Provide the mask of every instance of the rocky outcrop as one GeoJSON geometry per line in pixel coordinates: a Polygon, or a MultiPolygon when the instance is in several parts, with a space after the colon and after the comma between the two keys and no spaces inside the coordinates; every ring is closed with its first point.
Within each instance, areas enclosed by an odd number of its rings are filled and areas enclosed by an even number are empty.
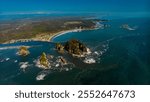
{"type": "Polygon", "coordinates": [[[50,63],[49,62],[47,58],[45,53],[43,52],[39,59],[40,64],[46,68],[49,68],[50,63]]]}
{"type": "Polygon", "coordinates": [[[67,41],[64,48],[68,53],[77,55],[81,55],[85,52],[87,52],[87,50],[86,46],[77,40],[74,39],[72,40],[67,41]]]}
{"type": "Polygon", "coordinates": [[[58,52],[63,53],[64,53],[64,46],[60,43],[56,43],[56,48],[58,52]]]}
{"type": "Polygon", "coordinates": [[[56,44],[56,49],[60,52],[62,52],[67,51],[68,53],[73,55],[74,56],[80,57],[86,55],[84,54],[88,54],[90,50],[82,43],[79,41],[75,39],[73,39],[68,41],[63,45],[59,43],[56,44]]]}
{"type": "Polygon", "coordinates": [[[21,56],[26,56],[30,54],[29,50],[27,49],[29,48],[25,46],[21,46],[19,49],[18,53],[17,54],[21,56]]]}
{"type": "Polygon", "coordinates": [[[61,56],[59,59],[59,63],[60,61],[62,65],[66,65],[67,63],[66,59],[61,56]]]}

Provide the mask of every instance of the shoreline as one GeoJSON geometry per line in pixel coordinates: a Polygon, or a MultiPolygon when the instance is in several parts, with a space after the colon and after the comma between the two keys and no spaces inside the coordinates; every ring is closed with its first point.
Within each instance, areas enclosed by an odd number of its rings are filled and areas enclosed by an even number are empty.
{"type": "Polygon", "coordinates": [[[62,35],[64,35],[70,33],[79,32],[91,30],[97,30],[101,28],[102,26],[97,27],[96,25],[94,28],[87,28],[81,29],[81,28],[79,29],[75,29],[63,31],[61,31],[51,36],[50,35],[49,41],[52,42],[53,42],[53,39],[62,35]]]}
{"type": "Polygon", "coordinates": [[[42,34],[37,36],[38,37],[27,39],[25,39],[11,40],[0,44],[11,44],[19,42],[26,42],[35,41],[48,42],[53,42],[53,39],[59,36],[66,34],[75,32],[79,32],[89,30],[97,30],[97,28],[91,28],[87,29],[76,29],[61,31],[56,33],[43,35],[42,34]]]}
{"type": "Polygon", "coordinates": [[[74,30],[69,30],[63,31],[54,35],[50,37],[50,42],[53,42],[53,39],[62,35],[69,34],[67,33],[80,32],[84,30],[82,29],[72,29],[74,30]]]}
{"type": "Polygon", "coordinates": [[[59,36],[66,34],[75,32],[79,32],[91,30],[96,30],[101,28],[101,26],[99,27],[95,25],[95,27],[93,28],[85,28],[83,29],[79,28],[67,30],[60,31],[55,33],[49,33],[51,32],[47,33],[42,33],[33,38],[25,39],[12,40],[4,42],[5,43],[0,43],[3,44],[11,44],[19,42],[28,42],[33,41],[48,42],[53,42],[53,39],[59,36]]]}

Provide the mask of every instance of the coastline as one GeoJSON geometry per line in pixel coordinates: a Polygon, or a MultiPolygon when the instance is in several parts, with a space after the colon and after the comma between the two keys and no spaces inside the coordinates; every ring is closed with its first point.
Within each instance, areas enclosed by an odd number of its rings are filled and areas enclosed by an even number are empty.
{"type": "MultiPolygon", "coordinates": [[[[73,32],[81,32],[81,31],[84,31],[89,29],[72,29],[72,30],[66,30],[66,31],[63,31],[53,35],[50,37],[50,42],[53,42],[53,40],[55,38],[62,35],[68,34],[68,33],[73,33],[73,32]]],[[[89,30],[90,30],[90,29],[89,30]]],[[[94,29],[93,30],[94,30],[94,29]]]]}
{"type": "Polygon", "coordinates": [[[59,36],[70,33],[75,32],[79,32],[89,30],[97,30],[98,29],[96,26],[95,28],[91,28],[81,29],[76,29],[66,30],[54,33],[44,34],[40,34],[34,38],[26,39],[11,40],[3,43],[1,44],[10,44],[20,42],[25,42],[34,41],[49,42],[53,42],[53,39],[59,36]]]}
{"type": "Polygon", "coordinates": [[[70,33],[75,32],[79,32],[83,30],[81,29],[73,29],[71,30],[61,31],[50,36],[49,39],[50,42],[53,42],[53,39],[59,36],[70,33]]]}

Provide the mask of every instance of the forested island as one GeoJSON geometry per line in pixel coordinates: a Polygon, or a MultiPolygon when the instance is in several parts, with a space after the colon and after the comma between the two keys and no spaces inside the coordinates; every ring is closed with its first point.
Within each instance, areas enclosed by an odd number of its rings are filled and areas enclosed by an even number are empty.
{"type": "Polygon", "coordinates": [[[91,53],[90,49],[78,40],[76,39],[72,39],[68,41],[64,44],[58,43],[56,43],[56,48],[59,53],[63,53],[66,52],[72,55],[72,56],[79,57],[83,57],[87,54],[90,54],[91,53]]]}

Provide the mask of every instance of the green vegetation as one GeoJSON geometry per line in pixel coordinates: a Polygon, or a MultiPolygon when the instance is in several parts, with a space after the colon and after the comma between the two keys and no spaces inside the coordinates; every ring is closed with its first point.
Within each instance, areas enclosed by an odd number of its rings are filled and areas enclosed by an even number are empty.
{"type": "Polygon", "coordinates": [[[52,35],[61,31],[70,30],[78,28],[87,29],[93,29],[95,26],[95,22],[93,22],[98,20],[86,19],[82,17],[63,17],[61,18],[57,18],[49,19],[51,18],[43,19],[39,19],[25,20],[17,21],[5,22],[0,22],[0,43],[3,43],[12,40],[27,39],[36,38],[37,36],[41,36],[42,34],[47,35],[52,35]]]}
{"type": "Polygon", "coordinates": [[[77,40],[75,39],[71,40],[70,40],[66,42],[65,46],[65,50],[72,54],[80,55],[84,53],[82,52],[87,52],[87,50],[86,46],[77,40]]]}
{"type": "Polygon", "coordinates": [[[49,67],[49,63],[45,53],[43,51],[42,55],[41,55],[39,60],[41,65],[42,65],[47,68],[49,67]]]}
{"type": "Polygon", "coordinates": [[[56,43],[56,49],[59,51],[57,52],[64,53],[64,46],[60,43],[56,43]]]}
{"type": "Polygon", "coordinates": [[[21,46],[19,49],[18,54],[22,56],[26,56],[31,52],[29,52],[27,47],[25,46],[21,46]]]}
{"type": "Polygon", "coordinates": [[[86,46],[77,40],[75,39],[74,39],[67,41],[64,45],[64,46],[59,43],[56,44],[56,48],[58,51],[62,51],[66,50],[68,53],[77,55],[81,55],[85,52],[87,52],[87,50],[86,46]]]}

